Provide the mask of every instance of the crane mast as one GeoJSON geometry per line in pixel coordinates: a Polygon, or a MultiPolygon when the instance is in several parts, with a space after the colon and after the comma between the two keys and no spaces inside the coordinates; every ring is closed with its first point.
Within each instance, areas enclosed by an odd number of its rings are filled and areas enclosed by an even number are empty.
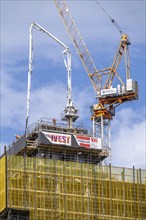
{"type": "MultiPolygon", "coordinates": [[[[109,17],[112,22],[118,29],[122,35],[116,54],[114,58],[111,66],[100,70],[97,70],[92,58],[84,41],[77,27],[65,0],[53,0],[63,21],[71,39],[81,60],[86,71],[91,81],[97,96],[97,103],[91,107],[91,115],[92,113],[91,119],[93,122],[93,136],[98,137],[102,139],[102,147],[110,152],[111,151],[110,142],[110,122],[115,114],[115,108],[124,102],[138,99],[138,83],[130,78],[130,65],[129,48],[130,42],[127,34],[124,34],[122,30],[116,22],[110,17],[109,17]],[[123,56],[125,56],[125,76],[126,80],[123,80],[121,76],[119,75],[118,70],[119,65],[123,56]],[[117,87],[113,87],[115,81],[116,85],[117,83],[117,87]]],[[[106,11],[100,6],[104,12],[106,11]]]]}

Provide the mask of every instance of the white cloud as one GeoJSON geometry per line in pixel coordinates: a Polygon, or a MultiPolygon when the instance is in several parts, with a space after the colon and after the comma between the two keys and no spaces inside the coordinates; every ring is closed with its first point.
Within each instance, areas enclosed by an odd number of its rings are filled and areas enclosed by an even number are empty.
{"type": "Polygon", "coordinates": [[[1,85],[1,126],[7,127],[7,126],[12,128],[16,126],[20,126],[21,124],[19,120],[19,118],[23,117],[24,111],[25,95],[20,86],[18,81],[13,77],[5,72],[2,72],[1,75],[2,82],[1,85]]]}
{"type": "MultiPolygon", "coordinates": [[[[10,74],[6,72],[2,72],[2,88],[1,93],[2,97],[1,100],[1,123],[2,127],[9,128],[20,127],[22,130],[25,126],[26,102],[26,89],[22,81],[20,85],[19,79],[17,80],[10,74]]],[[[65,106],[67,102],[66,95],[67,97],[66,85],[60,82],[54,80],[47,86],[42,86],[40,83],[40,87],[31,90],[30,114],[29,124],[36,121],[41,117],[53,118],[54,117],[58,118],[61,112],[65,106]]],[[[74,99],[74,104],[79,108],[80,112],[80,120],[87,118],[89,114],[89,108],[91,100],[91,95],[92,93],[90,89],[86,89],[79,91],[76,87],[74,95],[73,93],[74,99]]]]}
{"type": "Polygon", "coordinates": [[[145,127],[146,129],[146,122],[144,114],[144,109],[139,109],[139,111],[128,108],[128,109],[123,108],[123,109],[118,112],[112,124],[112,134],[113,132],[111,144],[112,146],[112,164],[118,166],[130,167],[135,166],[136,168],[140,168],[145,169],[146,167],[146,132],[145,127]]]}
{"type": "Polygon", "coordinates": [[[30,116],[31,122],[34,122],[43,116],[44,117],[51,118],[56,117],[57,119],[60,114],[61,108],[62,110],[64,106],[66,103],[66,99],[65,101],[66,95],[66,89],[64,84],[57,82],[55,82],[49,86],[41,88],[36,89],[38,90],[32,91],[31,102],[30,116]]]}

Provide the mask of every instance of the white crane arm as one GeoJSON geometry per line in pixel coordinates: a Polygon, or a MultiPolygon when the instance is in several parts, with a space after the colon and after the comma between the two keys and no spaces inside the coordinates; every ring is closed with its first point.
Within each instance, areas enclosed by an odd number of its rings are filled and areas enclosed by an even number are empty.
{"type": "Polygon", "coordinates": [[[29,40],[29,63],[28,80],[27,97],[27,104],[26,121],[26,130],[28,126],[29,112],[30,106],[30,102],[31,84],[31,78],[33,67],[33,28],[34,28],[46,34],[54,40],[64,48],[64,51],[62,52],[65,66],[67,71],[67,84],[68,82],[67,91],[67,107],[73,107],[72,96],[72,90],[71,73],[71,54],[69,50],[69,47],[57,38],[42,27],[38,24],[34,22],[33,21],[30,25],[29,30],[29,35],[30,33],[29,40]]]}
{"type": "Polygon", "coordinates": [[[54,40],[58,43],[63,47],[66,49],[68,49],[70,48],[61,41],[53,35],[50,33],[45,29],[38,24],[34,22],[32,23],[33,27],[42,32],[45,33],[54,40]]]}

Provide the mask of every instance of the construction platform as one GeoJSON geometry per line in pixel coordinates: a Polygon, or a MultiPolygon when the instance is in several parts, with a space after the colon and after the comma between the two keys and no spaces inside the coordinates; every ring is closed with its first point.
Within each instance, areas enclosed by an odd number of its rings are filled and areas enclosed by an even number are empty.
{"type": "Polygon", "coordinates": [[[26,154],[28,156],[35,157],[33,156],[44,158],[60,160],[67,161],[82,162],[93,163],[97,164],[104,160],[109,154],[108,149],[103,148],[103,144],[101,138],[95,138],[91,135],[89,135],[88,130],[81,125],[75,124],[73,128],[68,128],[67,124],[60,122],[57,123],[56,120],[53,120],[45,118],[41,118],[41,119],[31,125],[23,136],[19,137],[11,144],[7,150],[7,154],[12,155],[22,155],[26,154]]]}

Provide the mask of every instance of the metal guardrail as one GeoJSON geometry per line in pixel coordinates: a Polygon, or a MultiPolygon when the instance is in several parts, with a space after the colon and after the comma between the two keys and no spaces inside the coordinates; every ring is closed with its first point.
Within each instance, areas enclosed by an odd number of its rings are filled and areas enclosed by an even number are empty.
{"type": "Polygon", "coordinates": [[[62,132],[74,132],[76,130],[82,130],[87,131],[88,134],[88,130],[84,128],[82,122],[81,124],[77,123],[74,123],[73,127],[72,128],[68,128],[68,124],[66,123],[61,122],[63,121],[57,120],[55,118],[55,120],[48,118],[41,118],[35,123],[31,124],[28,128],[26,132],[26,136],[28,137],[31,133],[39,133],[41,131],[46,131],[50,130],[62,132]]]}
{"type": "Polygon", "coordinates": [[[27,147],[36,148],[37,147],[39,142],[38,143],[38,139],[34,141],[27,140],[27,147]]]}

